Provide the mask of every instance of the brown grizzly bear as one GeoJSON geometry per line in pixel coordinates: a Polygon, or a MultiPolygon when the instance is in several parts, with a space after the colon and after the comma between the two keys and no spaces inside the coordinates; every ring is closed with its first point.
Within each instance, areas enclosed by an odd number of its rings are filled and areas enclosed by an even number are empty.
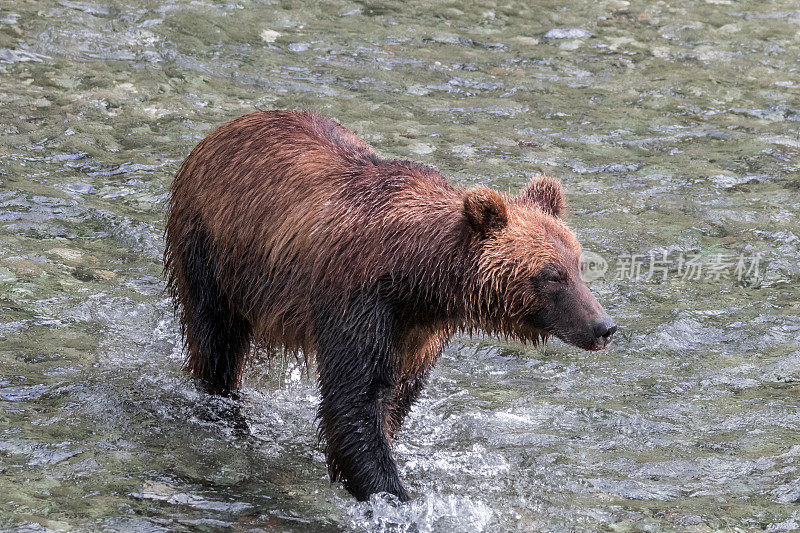
{"type": "Polygon", "coordinates": [[[504,196],[486,187],[453,188],[438,172],[422,164],[385,158],[337,122],[310,112],[271,111],[252,113],[224,125],[200,142],[183,163],[173,183],[166,234],[165,266],[169,289],[180,313],[189,371],[215,392],[225,393],[239,385],[245,360],[252,347],[316,354],[321,400],[318,417],[331,480],[339,480],[359,500],[382,490],[408,500],[391,453],[391,443],[446,343],[455,332],[482,330],[535,343],[552,335],[589,351],[604,348],[617,328],[579,277],[580,245],[560,216],[566,205],[559,182],[543,176],[535,179],[516,197],[504,196]]]}

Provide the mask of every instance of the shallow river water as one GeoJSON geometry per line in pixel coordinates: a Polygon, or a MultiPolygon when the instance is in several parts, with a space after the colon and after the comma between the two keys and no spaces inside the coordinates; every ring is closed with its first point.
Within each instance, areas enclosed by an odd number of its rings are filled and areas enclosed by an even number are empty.
{"type": "Polygon", "coordinates": [[[14,531],[300,531],[351,530],[424,531],[628,531],[797,530],[800,522],[800,3],[771,0],[467,2],[360,2],[0,0],[0,529],[14,531]],[[571,207],[570,222],[587,250],[600,255],[591,288],[621,327],[610,350],[590,355],[556,341],[537,349],[485,338],[459,338],[446,350],[395,448],[402,475],[416,500],[400,507],[384,497],[360,504],[328,481],[315,427],[316,386],[293,361],[252,361],[239,404],[200,393],[182,371],[178,331],[161,279],[165,199],[173,174],[193,146],[219,124],[255,109],[311,108],[336,118],[387,155],[429,162],[463,187],[480,183],[513,192],[539,171],[563,178],[571,207]]]}

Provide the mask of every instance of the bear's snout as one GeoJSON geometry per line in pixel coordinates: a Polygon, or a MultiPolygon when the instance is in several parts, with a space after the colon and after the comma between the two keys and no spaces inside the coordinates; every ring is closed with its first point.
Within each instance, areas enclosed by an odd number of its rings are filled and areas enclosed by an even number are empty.
{"type": "Polygon", "coordinates": [[[609,344],[613,335],[617,331],[617,326],[611,317],[606,317],[597,322],[593,327],[594,338],[605,347],[609,344]]]}

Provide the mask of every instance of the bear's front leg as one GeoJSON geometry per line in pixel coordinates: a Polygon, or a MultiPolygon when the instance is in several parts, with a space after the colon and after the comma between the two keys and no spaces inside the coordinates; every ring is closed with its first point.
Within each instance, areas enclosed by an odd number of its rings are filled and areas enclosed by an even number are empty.
{"type": "Polygon", "coordinates": [[[395,391],[395,363],[392,343],[394,322],[389,307],[376,296],[360,295],[351,301],[344,312],[328,308],[319,313],[316,321],[318,345],[317,356],[321,398],[318,416],[320,420],[320,436],[325,442],[325,452],[331,481],[341,480],[348,491],[360,500],[367,500],[372,493],[385,492],[393,494],[403,501],[410,499],[400,480],[387,438],[386,413],[387,398],[395,391]]]}
{"type": "Polygon", "coordinates": [[[396,437],[404,421],[420,394],[426,382],[426,378],[425,371],[421,373],[399,380],[392,395],[388,399],[385,408],[386,417],[385,421],[387,432],[389,439],[393,441],[396,437]]]}

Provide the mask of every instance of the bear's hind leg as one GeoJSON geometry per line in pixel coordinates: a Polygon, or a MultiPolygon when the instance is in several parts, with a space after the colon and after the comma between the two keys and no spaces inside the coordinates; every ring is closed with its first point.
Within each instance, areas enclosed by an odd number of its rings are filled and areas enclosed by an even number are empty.
{"type": "Polygon", "coordinates": [[[225,395],[239,387],[247,353],[250,349],[251,325],[239,315],[221,306],[204,305],[195,310],[191,328],[187,328],[187,337],[192,337],[186,368],[191,374],[200,379],[201,383],[212,393],[225,395]]]}
{"type": "Polygon", "coordinates": [[[199,380],[211,393],[226,394],[239,386],[246,356],[250,348],[252,325],[238,313],[227,297],[221,290],[215,276],[214,261],[203,232],[196,230],[184,252],[183,271],[185,297],[181,299],[182,317],[188,354],[186,369],[199,380]]]}

